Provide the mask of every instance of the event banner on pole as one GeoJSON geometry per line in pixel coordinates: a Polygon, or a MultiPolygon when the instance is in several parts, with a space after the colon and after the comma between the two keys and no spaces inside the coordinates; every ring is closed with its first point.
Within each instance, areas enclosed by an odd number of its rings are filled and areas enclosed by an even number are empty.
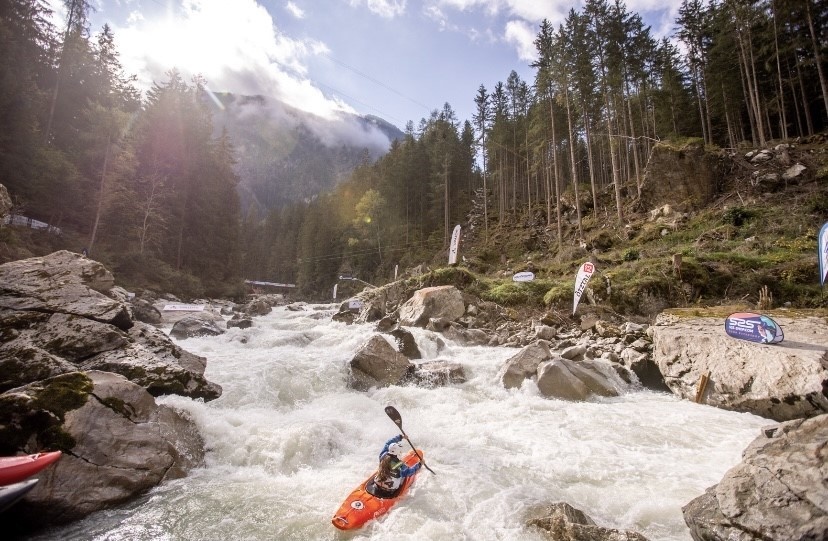
{"type": "Polygon", "coordinates": [[[586,288],[587,284],[595,270],[595,268],[593,264],[589,262],[584,262],[581,266],[578,271],[575,283],[574,299],[573,306],[573,315],[576,313],[577,307],[581,297],[586,288]]]}
{"type": "Polygon", "coordinates": [[[458,251],[461,227],[458,223],[454,229],[452,234],[448,261],[449,265],[453,265],[457,263],[458,251]]]}
{"type": "Polygon", "coordinates": [[[821,229],[818,236],[818,255],[820,278],[820,282],[821,286],[824,286],[825,282],[828,281],[828,222],[826,222],[821,229]]]}

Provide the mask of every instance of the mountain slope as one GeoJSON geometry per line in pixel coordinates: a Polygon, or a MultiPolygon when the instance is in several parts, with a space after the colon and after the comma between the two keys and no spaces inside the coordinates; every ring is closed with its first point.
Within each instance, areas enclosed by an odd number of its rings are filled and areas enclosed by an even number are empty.
{"type": "Polygon", "coordinates": [[[209,102],[213,109],[213,121],[218,135],[225,129],[235,145],[237,160],[236,171],[240,178],[239,192],[243,209],[246,213],[252,205],[263,212],[295,202],[309,199],[346,179],[355,168],[362,163],[375,160],[386,152],[393,140],[402,138],[403,133],[393,125],[377,117],[342,113],[333,118],[323,118],[291,107],[277,100],[260,96],[240,96],[223,93],[216,95],[218,102],[209,102]]]}

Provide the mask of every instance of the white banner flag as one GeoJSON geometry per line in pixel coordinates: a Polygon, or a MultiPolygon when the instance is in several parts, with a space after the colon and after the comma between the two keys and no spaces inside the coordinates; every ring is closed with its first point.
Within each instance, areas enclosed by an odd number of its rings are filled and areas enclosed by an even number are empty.
{"type": "Polygon", "coordinates": [[[576,276],[575,286],[573,308],[573,315],[576,313],[577,307],[581,297],[586,288],[587,284],[595,270],[595,268],[593,264],[589,262],[586,262],[581,265],[576,276]]]}
{"type": "Polygon", "coordinates": [[[449,253],[449,258],[448,262],[450,266],[457,263],[458,251],[461,227],[458,223],[454,229],[452,235],[449,253]]]}
{"type": "Polygon", "coordinates": [[[824,286],[825,282],[828,281],[828,221],[822,227],[818,236],[818,247],[819,255],[818,253],[821,286],[824,286]]]}

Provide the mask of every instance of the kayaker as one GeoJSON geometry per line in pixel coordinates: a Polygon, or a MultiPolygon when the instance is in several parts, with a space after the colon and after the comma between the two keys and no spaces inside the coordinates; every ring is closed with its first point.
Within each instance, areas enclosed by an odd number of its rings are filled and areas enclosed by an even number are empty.
{"type": "Polygon", "coordinates": [[[379,455],[379,467],[374,480],[377,487],[382,490],[383,495],[375,494],[379,497],[392,497],[398,488],[402,485],[403,479],[415,474],[420,469],[421,465],[419,461],[412,466],[406,466],[402,459],[405,454],[404,446],[401,442],[403,435],[396,435],[387,441],[379,455]]]}

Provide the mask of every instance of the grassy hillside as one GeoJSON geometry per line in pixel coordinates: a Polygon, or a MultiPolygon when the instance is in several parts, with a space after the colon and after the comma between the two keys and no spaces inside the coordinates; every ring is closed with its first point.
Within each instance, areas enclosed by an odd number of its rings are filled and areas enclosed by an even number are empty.
{"type": "MultiPolygon", "coordinates": [[[[828,307],[828,296],[818,284],[817,233],[828,217],[828,137],[822,135],[797,144],[789,150],[785,163],[768,162],[757,168],[744,158],[748,148],[729,154],[717,149],[707,149],[727,165],[714,199],[708,205],[685,213],[660,205],[650,208],[628,195],[622,226],[616,222],[612,190],[599,193],[599,213],[591,214],[589,186],[581,185],[583,241],[578,237],[571,191],[561,197],[566,202],[560,245],[555,220],[547,224],[545,208],[524,209],[520,216],[508,216],[500,223],[490,214],[488,232],[478,215],[463,225],[462,263],[456,268],[446,268],[446,252],[440,249],[431,262],[432,271],[411,281],[411,286],[454,284],[471,293],[512,309],[514,317],[543,316],[559,321],[570,320],[575,274],[583,261],[592,261],[597,269],[579,306],[578,315],[590,313],[648,321],[664,309],[675,307],[703,307],[739,304],[745,306],[809,308],[828,307]],[[808,168],[795,180],[760,181],[758,173],[782,175],[788,164],[801,163],[808,168]],[[513,273],[532,269],[537,279],[527,283],[512,282],[513,273]]],[[[1,227],[0,232],[0,260],[5,261],[46,254],[58,249],[81,251],[86,237],[66,230],[61,237],[26,228],[1,227]]],[[[149,276],[120,285],[173,290],[178,283],[176,270],[166,269],[167,276],[149,276]]],[[[130,273],[114,267],[119,282],[130,273]]],[[[154,275],[165,269],[153,269],[154,275]]]]}
{"type": "MultiPolygon", "coordinates": [[[[594,312],[648,320],[666,308],[739,304],[763,308],[782,307],[814,308],[828,306],[828,297],[819,286],[816,234],[828,218],[828,149],[822,136],[789,149],[789,163],[800,163],[808,167],[799,178],[786,182],[780,177],[788,165],[768,163],[759,167],[749,164],[744,156],[748,149],[729,155],[713,148],[708,151],[721,154],[728,168],[714,202],[693,212],[663,214],[634,202],[625,209],[625,224],[617,225],[610,194],[602,194],[602,204],[607,203],[610,210],[583,218],[583,243],[578,241],[575,219],[570,215],[563,228],[563,242],[558,248],[556,223],[547,226],[543,213],[527,214],[501,226],[489,224],[488,239],[478,223],[463,241],[464,262],[456,270],[439,270],[425,281],[466,284],[465,288],[489,300],[529,313],[547,311],[566,319],[571,312],[576,271],[585,260],[593,262],[597,269],[579,306],[579,314],[594,312]],[[531,283],[514,283],[510,276],[522,270],[533,270],[537,278],[531,283]],[[760,182],[756,171],[781,175],[775,183],[760,182]]],[[[434,261],[446,261],[442,252],[434,261]]],[[[583,186],[581,197],[589,190],[583,186]]]]}

